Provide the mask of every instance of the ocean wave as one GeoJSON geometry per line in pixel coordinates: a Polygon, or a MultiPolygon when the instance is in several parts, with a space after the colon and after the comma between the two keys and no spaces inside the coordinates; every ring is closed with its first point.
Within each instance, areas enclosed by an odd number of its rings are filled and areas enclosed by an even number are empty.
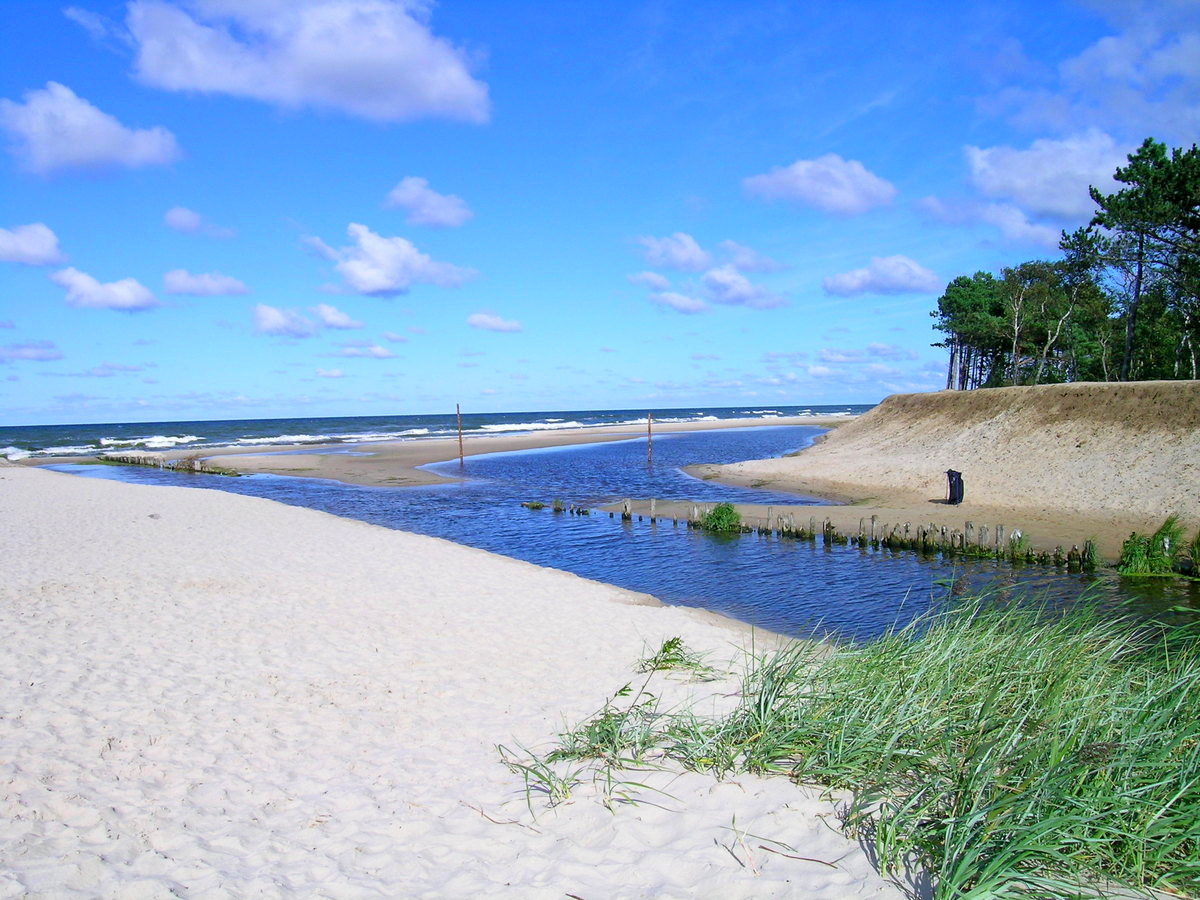
{"type": "Polygon", "coordinates": [[[33,454],[29,451],[13,446],[0,448],[0,458],[4,458],[10,460],[18,460],[27,458],[33,454]]]}
{"type": "Polygon", "coordinates": [[[184,445],[204,441],[203,437],[195,435],[169,436],[160,435],[135,438],[101,438],[98,443],[101,449],[130,448],[142,447],[149,449],[170,449],[180,445],[184,445]]]}
{"type": "Polygon", "coordinates": [[[482,425],[475,430],[488,433],[536,431],[541,430],[557,430],[586,427],[583,423],[576,421],[562,421],[556,422],[510,423],[499,423],[482,425]]]}

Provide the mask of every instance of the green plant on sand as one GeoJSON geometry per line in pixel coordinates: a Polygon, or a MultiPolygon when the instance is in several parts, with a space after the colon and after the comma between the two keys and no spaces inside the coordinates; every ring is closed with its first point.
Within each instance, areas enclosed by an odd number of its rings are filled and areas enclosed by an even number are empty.
{"type": "Polygon", "coordinates": [[[644,658],[638,662],[637,671],[642,673],[658,671],[678,671],[687,672],[699,678],[708,678],[714,674],[714,670],[705,664],[699,654],[687,648],[680,636],[674,636],[664,641],[658,650],[652,655],[644,658]]]}
{"type": "Polygon", "coordinates": [[[749,771],[854,792],[844,822],[853,834],[871,836],[884,871],[920,868],[929,875],[935,900],[1023,897],[1055,898],[1099,896],[1099,882],[1196,896],[1200,891],[1200,641],[1200,626],[1160,626],[1102,612],[1086,601],[1061,614],[1027,602],[1015,605],[978,597],[950,603],[942,610],[869,643],[821,649],[803,642],[748,657],[739,704],[726,715],[702,716],[686,709],[664,714],[636,698],[627,708],[608,704],[588,731],[569,731],[552,757],[608,766],[653,757],[723,776],[749,771]],[[604,745],[596,731],[618,739],[604,745]]]}
{"type": "Polygon", "coordinates": [[[719,503],[707,512],[701,519],[701,527],[707,531],[722,533],[741,531],[741,519],[739,514],[732,504],[724,502],[719,503]]]}

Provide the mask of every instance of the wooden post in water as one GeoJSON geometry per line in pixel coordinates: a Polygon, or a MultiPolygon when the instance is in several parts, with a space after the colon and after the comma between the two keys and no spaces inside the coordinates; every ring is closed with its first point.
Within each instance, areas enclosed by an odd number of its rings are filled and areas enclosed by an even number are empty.
{"type": "Polygon", "coordinates": [[[647,412],[647,466],[651,466],[653,458],[652,435],[652,428],[653,416],[651,412],[647,412]]]}
{"type": "Polygon", "coordinates": [[[650,507],[649,516],[651,523],[656,522],[656,498],[651,498],[650,503],[650,507]]]}
{"type": "Polygon", "coordinates": [[[456,410],[457,432],[460,463],[460,468],[465,465],[464,456],[463,443],[462,426],[461,409],[460,404],[456,404],[456,410]]]}

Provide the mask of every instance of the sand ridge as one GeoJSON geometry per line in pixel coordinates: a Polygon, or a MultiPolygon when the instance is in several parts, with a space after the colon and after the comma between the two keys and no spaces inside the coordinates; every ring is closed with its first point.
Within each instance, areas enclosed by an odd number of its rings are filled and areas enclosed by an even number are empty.
{"type": "MultiPolygon", "coordinates": [[[[641,803],[606,808],[586,783],[571,803],[530,816],[518,776],[501,766],[495,745],[545,747],[557,731],[599,709],[607,696],[634,677],[634,662],[673,634],[715,658],[735,656],[747,632],[615,588],[450,543],[224,492],[129,485],[0,465],[0,628],[6,637],[0,670],[0,897],[564,897],[899,897],[872,868],[863,850],[836,830],[835,805],[782,779],[740,778],[723,784],[701,775],[638,773],[662,790],[641,803]],[[735,829],[784,841],[831,867],[772,854],[737,842],[735,829]]],[[[716,703],[715,688],[668,681],[653,686],[669,702],[716,703]]]]}
{"type": "Polygon", "coordinates": [[[855,504],[815,511],[819,519],[827,515],[842,528],[856,530],[859,518],[877,515],[880,522],[938,523],[961,529],[965,522],[1021,528],[1044,549],[1097,537],[1103,557],[1116,558],[1122,540],[1133,530],[1154,530],[1169,514],[1178,514],[1193,532],[1200,524],[1200,381],[1165,382],[1086,383],[894,395],[793,457],[687,469],[698,477],[825,497],[855,504]],[[947,468],[961,471],[967,489],[962,506],[945,506],[947,468]]]}

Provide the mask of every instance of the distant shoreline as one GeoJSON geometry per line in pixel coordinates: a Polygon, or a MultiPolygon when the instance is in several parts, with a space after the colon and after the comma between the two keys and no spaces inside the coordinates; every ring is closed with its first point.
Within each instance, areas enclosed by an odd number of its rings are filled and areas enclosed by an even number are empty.
{"type": "MultiPolygon", "coordinates": [[[[271,474],[324,479],[365,486],[400,487],[450,483],[458,480],[419,467],[458,459],[459,449],[457,437],[396,441],[380,441],[363,444],[344,443],[276,445],[249,450],[239,447],[200,449],[179,448],[162,452],[163,459],[174,460],[198,453],[242,474],[271,474]],[[332,451],[361,450],[362,456],[332,451]]],[[[517,433],[463,435],[463,456],[645,438],[647,431],[645,424],[612,426],[598,425],[578,428],[517,433]]],[[[832,428],[852,420],[854,416],[845,414],[654,423],[652,435],[738,428],[807,426],[832,428]]],[[[19,460],[19,464],[39,466],[83,463],[96,457],[71,456],[67,457],[33,457],[19,460]]]]}

